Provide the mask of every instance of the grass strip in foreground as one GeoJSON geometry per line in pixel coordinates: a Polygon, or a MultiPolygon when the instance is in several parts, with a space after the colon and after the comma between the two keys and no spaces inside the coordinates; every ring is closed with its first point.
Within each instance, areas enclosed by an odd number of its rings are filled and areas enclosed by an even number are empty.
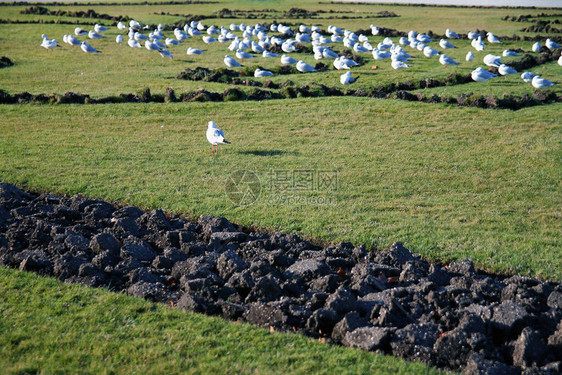
{"type": "Polygon", "coordinates": [[[298,335],[273,333],[244,324],[229,323],[221,319],[180,311],[156,304],[103,290],[64,284],[56,280],[22,272],[0,268],[0,372],[4,374],[27,373],[141,373],[145,374],[156,373],[289,373],[293,374],[316,373],[340,373],[401,374],[424,373],[433,374],[438,372],[423,365],[361,351],[328,345],[298,335]]]}

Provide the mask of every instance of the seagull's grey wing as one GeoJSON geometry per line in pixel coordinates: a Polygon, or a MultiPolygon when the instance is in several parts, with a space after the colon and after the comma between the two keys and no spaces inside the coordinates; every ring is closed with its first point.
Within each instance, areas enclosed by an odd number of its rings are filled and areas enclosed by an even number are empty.
{"type": "Polygon", "coordinates": [[[222,131],[223,130],[217,129],[216,129],[213,134],[215,138],[220,138],[224,139],[224,135],[222,131]]]}

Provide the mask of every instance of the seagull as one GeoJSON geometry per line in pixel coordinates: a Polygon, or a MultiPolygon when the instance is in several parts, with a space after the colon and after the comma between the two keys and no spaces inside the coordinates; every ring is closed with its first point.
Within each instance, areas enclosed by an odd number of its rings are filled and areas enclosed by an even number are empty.
{"type": "Polygon", "coordinates": [[[539,42],[537,42],[533,44],[532,49],[533,52],[539,53],[541,49],[541,46],[539,42]]]}
{"type": "Polygon", "coordinates": [[[159,47],[154,43],[149,40],[148,39],[145,43],[145,48],[150,51],[160,51],[161,48],[159,47]]]}
{"type": "Polygon", "coordinates": [[[343,42],[343,38],[342,38],[339,36],[334,34],[334,35],[331,36],[330,39],[333,43],[336,43],[343,42]]]}
{"type": "Polygon", "coordinates": [[[536,76],[534,73],[530,72],[525,72],[521,74],[521,78],[522,78],[524,82],[529,83],[531,83],[533,78],[536,76]]]}
{"type": "Polygon", "coordinates": [[[80,45],[81,43],[80,41],[76,39],[73,35],[69,34],[68,36],[67,34],[66,42],[71,45],[80,45]]]}
{"type": "Polygon", "coordinates": [[[455,39],[460,37],[454,32],[449,29],[448,30],[447,28],[445,33],[448,39],[449,38],[454,39],[455,39]]]}
{"type": "Polygon", "coordinates": [[[468,35],[468,39],[472,40],[477,39],[480,37],[481,37],[481,35],[477,33],[475,33],[471,31],[469,31],[467,35],[468,35]]]}
{"type": "Polygon", "coordinates": [[[195,28],[189,28],[187,32],[193,37],[194,37],[202,35],[201,31],[195,28]]]}
{"type": "Polygon", "coordinates": [[[225,55],[224,60],[225,65],[232,68],[235,67],[241,67],[242,65],[235,60],[235,59],[228,55],[225,55]]]}
{"type": "Polygon", "coordinates": [[[123,43],[123,36],[121,35],[117,35],[116,39],[116,43],[121,44],[123,43]]]}
{"type": "Polygon", "coordinates": [[[359,65],[358,64],[358,63],[353,60],[348,58],[344,56],[341,56],[339,60],[345,64],[350,67],[359,65]]]}
{"type": "Polygon", "coordinates": [[[120,30],[124,30],[127,29],[126,25],[122,22],[120,22],[117,24],[117,28],[120,30]]]}
{"type": "Polygon", "coordinates": [[[372,54],[373,52],[373,58],[376,60],[383,60],[390,59],[391,53],[386,51],[382,51],[377,48],[374,48],[372,54]]]}
{"type": "Polygon", "coordinates": [[[149,38],[143,34],[142,34],[139,32],[135,32],[134,35],[134,39],[140,42],[144,40],[148,40],[149,38]]]}
{"type": "Polygon", "coordinates": [[[272,76],[273,74],[273,72],[265,70],[263,70],[259,68],[257,68],[254,72],[254,77],[261,77],[272,76]]]}
{"type": "Polygon", "coordinates": [[[472,52],[470,50],[467,54],[465,59],[467,60],[465,61],[472,61],[474,58],[474,56],[472,52]]]}
{"type": "Polygon", "coordinates": [[[455,46],[446,40],[445,39],[441,39],[439,43],[440,46],[444,49],[452,48],[456,48],[455,46]]]}
{"type": "Polygon", "coordinates": [[[54,48],[57,47],[57,43],[56,39],[49,40],[46,36],[47,35],[43,34],[43,40],[41,44],[39,45],[49,50],[54,48]]]}
{"type": "Polygon", "coordinates": [[[297,70],[303,73],[310,72],[316,72],[316,69],[312,66],[308,64],[301,60],[297,62],[296,67],[297,70]]]}
{"type": "Polygon", "coordinates": [[[266,58],[271,58],[278,57],[278,54],[264,50],[262,54],[263,57],[266,58]]]}
{"type": "Polygon", "coordinates": [[[129,25],[132,29],[137,30],[143,29],[142,28],[142,27],[139,22],[138,22],[135,20],[131,20],[129,23],[129,25]]]}
{"type": "Polygon", "coordinates": [[[322,50],[322,54],[324,58],[333,59],[337,58],[338,57],[337,53],[336,53],[329,48],[325,48],[322,50]]]}
{"type": "Polygon", "coordinates": [[[173,60],[173,56],[171,52],[168,50],[164,48],[161,48],[159,51],[160,55],[164,58],[168,58],[172,60],[173,60]]]}
{"type": "Polygon", "coordinates": [[[459,65],[459,63],[455,61],[451,58],[444,54],[442,54],[439,59],[439,62],[443,65],[447,66],[448,65],[459,65]]]}
{"type": "Polygon", "coordinates": [[[369,50],[360,44],[358,43],[357,43],[353,46],[353,50],[357,53],[362,53],[369,52],[369,50]]]}
{"type": "Polygon", "coordinates": [[[399,60],[396,60],[392,61],[391,65],[394,69],[398,70],[403,69],[411,67],[410,66],[403,62],[399,60]]]}
{"type": "Polygon", "coordinates": [[[213,25],[211,25],[206,31],[208,35],[215,35],[220,34],[220,30],[218,29],[213,25]]]}
{"type": "Polygon", "coordinates": [[[515,51],[507,49],[503,51],[502,56],[506,57],[511,56],[515,56],[519,55],[519,53],[515,51]]]}
{"type": "Polygon", "coordinates": [[[88,37],[91,39],[99,39],[104,38],[103,36],[97,33],[93,30],[90,30],[88,33],[88,37]]]}
{"type": "Polygon", "coordinates": [[[294,64],[298,62],[297,60],[287,55],[282,55],[281,58],[281,63],[285,65],[287,65],[294,64]]]}
{"type": "Polygon", "coordinates": [[[514,69],[505,64],[501,64],[498,69],[499,74],[503,76],[516,73],[518,72],[514,69]]]}
{"type": "Polygon", "coordinates": [[[490,72],[481,68],[482,67],[478,67],[478,68],[471,72],[471,76],[474,81],[479,82],[485,82],[492,78],[496,77],[496,74],[490,72]]]}
{"type": "Polygon", "coordinates": [[[96,24],[95,24],[94,28],[95,32],[100,33],[102,33],[110,29],[102,25],[96,24]]]}
{"type": "Polygon", "coordinates": [[[74,31],[75,35],[78,36],[85,35],[88,33],[85,30],[79,27],[76,27],[74,31]]]}
{"type": "Polygon", "coordinates": [[[436,50],[428,46],[426,46],[423,50],[424,55],[429,58],[433,56],[439,55],[439,52],[436,50]]]}
{"type": "Polygon", "coordinates": [[[128,40],[128,45],[132,48],[140,48],[142,47],[139,42],[132,38],[128,40]]]}
{"type": "Polygon", "coordinates": [[[202,38],[203,42],[207,44],[211,44],[218,41],[217,40],[217,39],[211,36],[203,36],[202,38]]]}
{"type": "Polygon", "coordinates": [[[538,89],[543,89],[554,85],[554,83],[546,79],[539,76],[535,76],[534,78],[533,76],[532,83],[533,87],[537,88],[538,89]]]}
{"type": "Polygon", "coordinates": [[[482,39],[480,35],[478,38],[472,40],[471,45],[478,51],[482,51],[485,49],[485,45],[482,41],[482,39]]]}
{"type": "Polygon", "coordinates": [[[253,41],[251,43],[251,48],[253,52],[258,53],[263,53],[265,50],[266,49],[259,44],[253,41]]]}
{"type": "Polygon", "coordinates": [[[561,66],[562,66],[562,54],[558,60],[558,64],[561,66]]]}
{"type": "Polygon", "coordinates": [[[288,53],[295,52],[296,50],[295,44],[289,39],[283,43],[281,47],[282,51],[288,53]]]}
{"type": "Polygon", "coordinates": [[[346,63],[342,61],[342,57],[339,57],[335,59],[333,63],[334,67],[338,70],[346,69],[350,69],[350,68],[346,63]]]}
{"type": "Polygon", "coordinates": [[[484,57],[483,62],[487,65],[493,67],[499,67],[501,63],[501,58],[502,57],[489,54],[484,57]]]}
{"type": "Polygon", "coordinates": [[[187,51],[187,55],[198,55],[204,53],[204,51],[196,48],[188,47],[187,51]]]}
{"type": "Polygon", "coordinates": [[[391,54],[391,58],[394,62],[394,60],[398,60],[404,62],[408,62],[408,61],[411,57],[411,56],[402,50],[403,51],[396,51],[396,50],[391,54]]]}
{"type": "Polygon", "coordinates": [[[432,42],[432,41],[428,35],[422,34],[418,34],[416,37],[417,40],[423,43],[428,43],[432,42]]]}
{"type": "Polygon", "coordinates": [[[177,45],[181,43],[179,40],[170,38],[166,38],[165,40],[165,44],[170,47],[170,46],[177,45]]]}
{"type": "Polygon", "coordinates": [[[558,49],[556,48],[561,48],[560,45],[553,41],[549,38],[545,41],[545,46],[551,50],[558,49]]]}
{"type": "Polygon", "coordinates": [[[501,42],[495,35],[490,32],[487,33],[487,38],[489,43],[501,43],[501,42]]]}
{"type": "Polygon", "coordinates": [[[238,59],[242,59],[242,60],[251,58],[255,58],[254,56],[246,52],[239,49],[236,52],[236,56],[238,59]]]}
{"type": "Polygon", "coordinates": [[[214,121],[208,121],[208,127],[206,133],[207,140],[212,144],[212,149],[211,153],[218,153],[218,144],[230,144],[230,142],[225,139],[223,131],[217,128],[214,121]],[[214,150],[216,146],[216,151],[214,150]]]}
{"type": "Polygon", "coordinates": [[[176,37],[176,39],[180,41],[183,40],[189,39],[189,37],[181,30],[177,28],[174,30],[174,34],[176,37]]]}
{"type": "Polygon", "coordinates": [[[81,49],[86,53],[99,53],[98,51],[87,43],[86,42],[82,42],[81,45],[81,49]]]}
{"type": "Polygon", "coordinates": [[[371,29],[371,32],[373,36],[375,36],[379,34],[380,30],[379,28],[373,25],[370,25],[371,29]]]}
{"type": "Polygon", "coordinates": [[[340,78],[340,82],[344,85],[348,85],[357,81],[357,78],[353,78],[351,77],[351,73],[352,72],[348,71],[347,72],[341,75],[340,78]]]}

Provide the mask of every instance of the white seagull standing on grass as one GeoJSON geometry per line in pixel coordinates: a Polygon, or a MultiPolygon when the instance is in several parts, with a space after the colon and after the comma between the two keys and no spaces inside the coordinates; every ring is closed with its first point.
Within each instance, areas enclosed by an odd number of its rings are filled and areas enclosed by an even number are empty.
{"type": "Polygon", "coordinates": [[[444,54],[443,54],[441,55],[440,56],[439,61],[441,64],[445,66],[450,65],[459,65],[459,63],[455,61],[451,58],[444,54]]]}
{"type": "Polygon", "coordinates": [[[344,85],[348,85],[352,83],[356,82],[358,77],[356,78],[352,78],[351,75],[351,71],[348,71],[340,76],[340,82],[344,85]]]}
{"type": "Polygon", "coordinates": [[[297,62],[296,67],[297,70],[303,73],[310,72],[316,72],[316,69],[312,66],[308,64],[301,60],[297,62]]]}
{"type": "Polygon", "coordinates": [[[223,131],[217,128],[215,122],[209,120],[206,135],[207,139],[212,145],[212,149],[211,153],[218,153],[218,144],[230,144],[230,142],[225,139],[223,131]],[[216,151],[214,150],[216,146],[216,151]]]}
{"type": "Polygon", "coordinates": [[[556,49],[561,48],[560,45],[553,41],[549,38],[547,40],[546,38],[545,45],[551,50],[552,50],[556,49]]]}
{"type": "Polygon", "coordinates": [[[257,68],[254,72],[254,77],[261,77],[272,76],[273,74],[273,72],[265,70],[263,70],[259,68],[257,68]]]}
{"type": "Polygon", "coordinates": [[[506,75],[513,74],[517,73],[517,71],[511,67],[505,64],[501,64],[498,69],[499,74],[504,76],[506,75]]]}
{"type": "Polygon", "coordinates": [[[224,60],[225,65],[232,68],[235,67],[241,67],[242,65],[229,55],[225,55],[224,60]]]}
{"type": "MultiPolygon", "coordinates": [[[[198,55],[204,53],[204,51],[196,48],[188,47],[187,51],[187,55],[198,55]]],[[[226,61],[226,57],[225,55],[225,59],[226,61]]]]}
{"type": "Polygon", "coordinates": [[[478,68],[471,72],[471,76],[474,81],[479,82],[485,82],[497,76],[497,75],[481,68],[482,67],[478,67],[478,68]]]}
{"type": "Polygon", "coordinates": [[[81,44],[81,49],[86,53],[99,53],[95,48],[91,46],[87,43],[83,41],[81,44]]]}
{"type": "Polygon", "coordinates": [[[532,80],[532,86],[538,89],[543,89],[554,85],[555,83],[552,82],[546,79],[539,76],[535,76],[532,80]]]}
{"type": "Polygon", "coordinates": [[[446,34],[447,38],[451,38],[456,39],[454,38],[459,38],[459,36],[454,32],[449,29],[446,29],[446,34]]]}
{"type": "Polygon", "coordinates": [[[524,82],[529,83],[531,83],[533,78],[536,76],[534,73],[530,72],[525,72],[521,74],[521,78],[522,78],[524,82]]]}

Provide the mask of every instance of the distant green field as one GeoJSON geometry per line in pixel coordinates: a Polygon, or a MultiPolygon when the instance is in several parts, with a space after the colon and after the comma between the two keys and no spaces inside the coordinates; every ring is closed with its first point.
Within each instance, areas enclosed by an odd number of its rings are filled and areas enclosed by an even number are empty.
{"type": "MultiPolygon", "coordinates": [[[[562,140],[561,103],[508,111],[346,96],[341,97],[207,103],[44,105],[0,105],[0,179],[32,190],[84,195],[147,208],[157,207],[187,216],[221,215],[241,225],[296,233],[318,243],[349,241],[376,249],[388,248],[395,240],[428,259],[446,262],[471,257],[479,268],[502,273],[519,273],[562,281],[561,222],[562,140]],[[261,184],[260,196],[253,203],[239,206],[225,190],[225,183],[238,170],[254,172],[261,184]],[[211,155],[205,136],[206,123],[212,119],[222,129],[233,145],[221,147],[219,155],[211,155]]],[[[165,361],[169,357],[179,372],[289,372],[304,373],[425,372],[425,367],[363,353],[311,345],[309,340],[266,334],[259,330],[192,315],[185,315],[132,299],[104,294],[87,307],[88,313],[98,314],[114,303],[127,311],[114,323],[98,317],[86,338],[104,341],[97,333],[113,330],[133,315],[141,318],[142,336],[114,336],[115,345],[125,348],[111,362],[119,372],[175,372],[165,361]],[[256,343],[246,348],[221,347],[196,363],[177,358],[180,352],[192,358],[186,336],[208,348],[222,340],[225,330],[239,341],[256,343]],[[161,336],[182,343],[178,353],[168,347],[149,350],[161,336]],[[195,327],[183,336],[170,333],[185,319],[195,327]],[[299,348],[299,355],[281,350],[271,336],[299,348]],[[272,356],[255,358],[256,348],[266,348],[272,356]],[[325,349],[334,357],[328,362],[318,354],[325,349]],[[154,321],[137,308],[159,315],[154,321]],[[131,348],[132,337],[145,346],[131,348]],[[151,325],[170,318],[169,325],[151,325]],[[138,357],[144,365],[134,365],[138,357]]],[[[63,34],[72,34],[75,24],[18,23],[0,23],[0,56],[10,57],[16,65],[0,69],[0,88],[8,93],[59,94],[72,91],[96,98],[136,92],[148,87],[154,95],[173,87],[177,95],[202,88],[221,93],[232,84],[174,79],[188,67],[224,68],[225,44],[206,45],[197,37],[171,48],[175,60],[163,60],[157,53],[115,44],[117,29],[113,26],[102,40],[88,42],[102,52],[93,56],[62,43],[63,34]],[[43,32],[63,46],[49,51],[39,46],[43,32]],[[188,46],[207,50],[202,56],[186,56],[188,46]]],[[[535,23],[505,21],[504,16],[559,14],[560,10],[481,8],[419,7],[391,5],[341,4],[313,1],[235,1],[206,4],[172,5],[44,5],[50,10],[93,10],[113,16],[129,16],[143,23],[173,23],[186,19],[173,14],[206,16],[202,23],[220,25],[281,22],[295,25],[340,26],[354,31],[374,25],[404,31],[444,33],[447,27],[461,34],[483,28],[500,36],[536,36],[519,30],[535,23]],[[316,12],[314,18],[292,18],[286,13],[292,6],[316,12]],[[240,18],[220,18],[216,12],[224,8],[249,12],[240,18]],[[381,11],[394,12],[398,17],[378,18],[381,11]],[[266,19],[248,18],[265,13],[266,19]]],[[[76,310],[84,301],[66,294],[97,296],[104,292],[64,286],[0,269],[0,328],[21,327],[12,335],[0,334],[1,353],[0,372],[23,373],[38,369],[51,374],[61,362],[69,372],[77,372],[85,362],[85,372],[102,373],[104,355],[82,340],[70,359],[56,346],[66,321],[80,319],[66,314],[53,318],[46,310],[33,309],[41,298],[32,296],[30,306],[20,301],[22,280],[48,295],[55,309],[65,304],[76,310]],[[57,322],[40,346],[30,341],[51,317],[57,322]],[[32,319],[31,324],[21,326],[19,319],[32,319]]],[[[351,71],[360,80],[346,89],[328,60],[321,60],[331,68],[322,73],[275,76],[270,79],[277,84],[290,80],[297,85],[320,83],[343,90],[354,90],[428,78],[443,79],[453,73],[467,74],[482,64],[482,57],[489,53],[500,55],[505,48],[520,48],[528,54],[534,41],[506,41],[500,45],[489,45],[470,62],[463,60],[471,44],[466,40],[451,41],[460,48],[444,51],[461,65],[445,67],[408,47],[412,68],[398,71],[390,68],[390,61],[375,61],[370,53],[362,54],[366,64],[351,71]]],[[[453,97],[470,93],[478,95],[533,95],[536,90],[517,75],[478,82],[411,91],[453,97]]],[[[19,14],[30,5],[0,6],[0,20],[113,23],[102,19],[19,14]]],[[[562,66],[552,62],[529,69],[559,84],[544,92],[562,95],[562,66]]],[[[247,67],[279,68],[279,59],[256,58],[242,62],[247,67]]],[[[293,54],[298,59],[315,64],[311,54],[293,54]]],[[[385,38],[366,34],[373,46],[385,38]]],[[[507,64],[521,57],[503,58],[507,64]]],[[[73,327],[73,337],[79,335],[79,327],[73,327]]],[[[543,37],[561,35],[538,33],[543,37]]],[[[341,43],[333,49],[342,52],[341,43]]]]}

